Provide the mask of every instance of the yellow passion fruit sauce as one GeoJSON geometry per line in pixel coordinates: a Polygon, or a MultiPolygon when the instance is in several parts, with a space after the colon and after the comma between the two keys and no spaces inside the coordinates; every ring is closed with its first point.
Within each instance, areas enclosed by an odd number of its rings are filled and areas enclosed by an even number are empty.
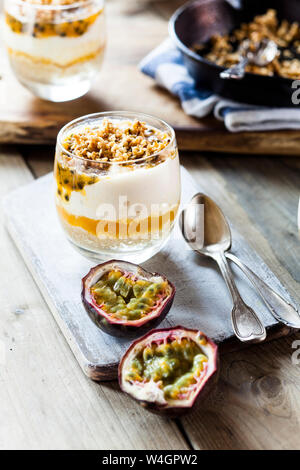
{"type": "Polygon", "coordinates": [[[98,16],[102,13],[102,9],[100,11],[86,18],[78,20],[62,22],[59,23],[43,21],[34,23],[34,24],[22,22],[17,19],[13,16],[7,13],[5,16],[6,22],[12,31],[19,34],[29,32],[33,37],[44,38],[53,36],[70,37],[77,37],[83,35],[96,20],[98,16]]]}
{"type": "Polygon", "coordinates": [[[86,185],[91,185],[97,182],[98,180],[97,176],[84,174],[79,174],[74,170],[67,167],[63,167],[60,163],[56,163],[55,176],[57,184],[57,193],[60,197],[66,201],[69,201],[70,197],[72,191],[83,192],[86,185]]]}

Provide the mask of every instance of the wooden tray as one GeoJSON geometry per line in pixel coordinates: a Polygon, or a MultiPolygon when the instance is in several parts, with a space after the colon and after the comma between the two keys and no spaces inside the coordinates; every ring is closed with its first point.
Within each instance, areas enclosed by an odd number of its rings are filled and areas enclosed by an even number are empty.
{"type": "Polygon", "coordinates": [[[36,98],[18,83],[11,72],[3,50],[0,51],[0,142],[13,143],[54,143],[59,129],[67,122],[84,114],[109,110],[123,110],[142,111],[163,118],[176,128],[180,150],[201,150],[258,154],[269,154],[300,155],[299,141],[300,131],[251,132],[235,134],[228,132],[222,123],[211,117],[199,120],[187,116],[182,110],[178,100],[165,91],[154,85],[153,81],[139,72],[137,65],[144,56],[167,37],[167,21],[171,12],[177,7],[176,2],[163,2],[163,7],[148,5],[144,2],[137,2],[136,10],[131,10],[133,3],[120,0],[110,0],[107,4],[107,16],[108,48],[104,65],[99,77],[92,90],[85,97],[71,102],[58,104],[48,102],[36,98]]]}
{"type": "MultiPolygon", "coordinates": [[[[77,359],[85,373],[94,380],[109,380],[116,377],[117,365],[121,356],[129,345],[129,341],[112,337],[99,330],[89,318],[82,305],[80,297],[81,279],[89,270],[93,263],[83,257],[74,250],[66,239],[56,217],[53,200],[52,173],[32,183],[13,192],[6,197],[4,205],[8,229],[77,359]]],[[[231,302],[227,289],[214,263],[195,255],[188,247],[176,226],[170,241],[160,253],[143,265],[149,270],[164,273],[177,287],[174,305],[161,326],[174,326],[180,324],[188,327],[199,328],[223,346],[233,348],[240,348],[244,346],[234,338],[230,320],[231,302]]],[[[273,288],[288,300],[295,305],[289,295],[275,276],[239,234],[233,229],[233,251],[273,288]]],[[[245,300],[258,312],[268,330],[268,339],[287,334],[289,329],[278,324],[239,272],[235,271],[237,283],[245,300]]],[[[188,202],[194,193],[199,190],[188,172],[182,168],[182,180],[183,184],[182,205],[188,202]]]]}

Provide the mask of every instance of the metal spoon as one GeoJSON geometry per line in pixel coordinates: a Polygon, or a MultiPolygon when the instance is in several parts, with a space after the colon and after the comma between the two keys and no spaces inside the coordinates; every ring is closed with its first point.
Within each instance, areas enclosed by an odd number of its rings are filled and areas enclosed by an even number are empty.
{"type": "Polygon", "coordinates": [[[239,49],[240,55],[240,61],[236,64],[220,73],[220,77],[223,79],[242,79],[245,75],[245,67],[250,63],[260,66],[265,66],[272,62],[278,53],[278,49],[277,45],[273,40],[263,39],[261,42],[257,43],[255,50],[250,50],[250,41],[246,40],[242,42],[239,49]]]}
{"type": "Polygon", "coordinates": [[[233,302],[233,308],[231,314],[232,325],[235,335],[243,342],[251,343],[263,341],[266,337],[266,329],[260,321],[254,311],[243,301],[234,281],[233,275],[224,253],[231,248],[231,233],[227,222],[223,214],[216,204],[209,198],[203,194],[199,193],[192,198],[190,203],[187,207],[180,215],[180,224],[183,235],[185,239],[197,253],[214,259],[218,264],[225,281],[231,294],[233,302]],[[205,223],[203,223],[203,214],[205,223]]]}
{"type": "MultiPolygon", "coordinates": [[[[291,328],[300,329],[300,314],[294,307],[271,288],[248,267],[243,263],[233,254],[227,251],[225,254],[227,258],[234,262],[245,274],[258,292],[275,319],[291,328]]],[[[220,212],[225,220],[224,214],[220,211],[220,212]]],[[[228,223],[227,225],[229,232],[230,230],[228,223]]],[[[230,237],[231,239],[231,232],[230,237]]]]}

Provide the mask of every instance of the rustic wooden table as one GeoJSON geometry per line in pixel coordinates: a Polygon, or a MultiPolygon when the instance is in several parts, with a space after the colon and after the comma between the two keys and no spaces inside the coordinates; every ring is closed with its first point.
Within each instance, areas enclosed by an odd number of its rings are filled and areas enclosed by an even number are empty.
{"type": "MultiPolygon", "coordinates": [[[[223,356],[219,386],[203,410],[179,421],[168,421],[150,414],[119,392],[117,383],[95,384],[85,377],[2,223],[0,234],[1,281],[0,286],[0,424],[0,448],[121,449],[271,449],[300,448],[300,365],[292,363],[293,345],[299,334],[223,356]]],[[[237,156],[182,154],[181,160],[203,187],[210,191],[213,184],[215,196],[232,220],[254,246],[299,303],[300,255],[296,218],[300,184],[300,160],[295,158],[249,157],[241,159],[237,156]]],[[[51,170],[53,162],[53,148],[2,148],[0,154],[0,197],[14,189],[51,170]]]]}
{"type": "MultiPolygon", "coordinates": [[[[85,377],[54,320],[12,241],[5,230],[2,212],[0,207],[1,226],[0,231],[0,310],[0,449],[292,449],[300,449],[300,353],[298,359],[295,347],[300,350],[300,335],[298,334],[222,356],[220,384],[203,409],[181,420],[166,420],[148,413],[120,392],[116,383],[96,384],[85,377]]],[[[231,219],[277,275],[300,304],[300,243],[297,226],[297,209],[300,185],[300,160],[292,157],[246,157],[215,154],[181,154],[181,161],[205,190],[213,193],[231,219]]],[[[0,198],[12,190],[52,170],[54,147],[19,147],[9,146],[0,148],[0,198]]]]}

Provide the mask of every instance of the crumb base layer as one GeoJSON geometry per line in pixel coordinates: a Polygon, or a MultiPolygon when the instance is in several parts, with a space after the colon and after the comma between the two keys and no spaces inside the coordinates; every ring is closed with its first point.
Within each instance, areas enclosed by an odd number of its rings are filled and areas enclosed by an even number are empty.
{"type": "Polygon", "coordinates": [[[76,250],[80,252],[84,257],[99,261],[106,261],[115,258],[120,260],[129,261],[138,264],[142,263],[158,253],[169,239],[170,233],[164,234],[166,235],[158,240],[147,240],[143,241],[131,240],[126,240],[126,244],[123,240],[117,240],[113,241],[109,240],[102,240],[91,234],[79,227],[72,227],[61,218],[59,218],[61,224],[67,236],[68,240],[76,250]]]}
{"type": "Polygon", "coordinates": [[[36,95],[44,99],[56,102],[67,101],[78,98],[88,92],[91,86],[93,78],[96,76],[101,67],[103,58],[103,48],[97,52],[97,54],[91,57],[87,57],[86,60],[79,61],[65,68],[59,67],[52,63],[33,61],[27,56],[13,53],[9,54],[10,63],[12,68],[15,72],[18,79],[22,84],[36,95]]]}

